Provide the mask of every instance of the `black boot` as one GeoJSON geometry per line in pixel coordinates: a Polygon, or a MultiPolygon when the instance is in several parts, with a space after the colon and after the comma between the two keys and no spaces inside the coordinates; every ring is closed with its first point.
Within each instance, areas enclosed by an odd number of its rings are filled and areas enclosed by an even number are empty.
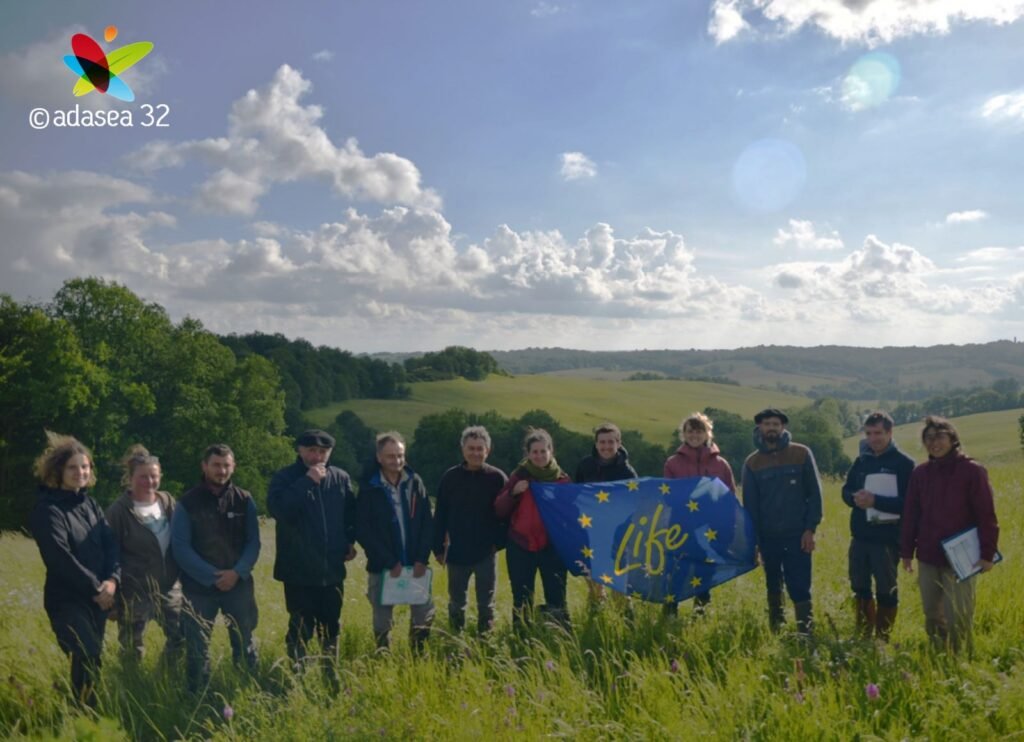
{"type": "Polygon", "coordinates": [[[813,629],[813,614],[811,600],[794,603],[797,630],[799,634],[806,636],[811,636],[813,629]]]}
{"type": "Polygon", "coordinates": [[[785,622],[784,605],[784,597],[782,593],[771,593],[767,593],[769,621],[769,626],[772,633],[778,633],[785,622]]]}

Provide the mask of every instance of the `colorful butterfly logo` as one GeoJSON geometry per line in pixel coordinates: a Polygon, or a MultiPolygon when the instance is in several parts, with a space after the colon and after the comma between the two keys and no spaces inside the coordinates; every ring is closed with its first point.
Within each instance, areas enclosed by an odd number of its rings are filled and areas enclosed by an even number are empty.
{"type": "MultiPolygon", "coordinates": [[[[64,56],[63,60],[66,66],[79,77],[73,90],[74,96],[83,96],[94,90],[110,95],[122,101],[131,102],[135,97],[134,92],[118,75],[135,64],[151,52],[154,47],[153,43],[148,41],[131,43],[105,54],[99,44],[88,35],[80,33],[72,36],[71,43],[73,54],[64,56]]],[[[109,43],[115,39],[118,32],[116,26],[108,26],[104,33],[104,39],[109,43]]]]}

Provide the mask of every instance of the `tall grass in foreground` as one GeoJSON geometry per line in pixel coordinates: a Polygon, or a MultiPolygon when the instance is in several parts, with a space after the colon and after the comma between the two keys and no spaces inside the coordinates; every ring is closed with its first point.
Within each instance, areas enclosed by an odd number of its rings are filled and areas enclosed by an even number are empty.
{"type": "Polygon", "coordinates": [[[901,575],[902,608],[890,646],[852,640],[853,621],[846,576],[847,512],[835,483],[826,488],[826,517],[815,558],[815,604],[819,621],[816,639],[806,643],[791,633],[770,636],[764,614],[763,577],[758,570],[716,590],[708,616],[696,619],[684,603],[679,618],[665,619],[657,606],[637,605],[629,612],[610,604],[588,611],[582,580],[570,580],[574,634],[543,626],[520,640],[508,628],[510,598],[503,571],[499,587],[500,628],[487,640],[446,635],[446,587],[442,570],[435,577],[439,628],[424,657],[412,658],[404,639],[409,614],[399,610],[394,654],[374,656],[362,564],[349,571],[337,682],[328,682],[317,667],[296,674],[284,654],[285,615],[281,587],[269,577],[273,559],[273,528],[264,528],[264,551],[256,570],[262,659],[252,678],[234,672],[222,627],[213,642],[216,668],[208,693],[196,699],[183,692],[179,668],[165,668],[158,659],[162,638],[154,624],[148,632],[149,653],[140,667],[120,663],[111,626],[98,718],[84,714],[66,703],[66,663],[55,644],[41,606],[42,568],[34,543],[18,535],[0,537],[0,736],[91,739],[137,738],[298,739],[533,739],[552,736],[579,739],[1024,739],[1024,604],[1019,591],[1024,575],[1018,544],[1022,536],[1024,465],[993,469],[1005,562],[980,580],[973,657],[932,653],[925,639],[915,580],[901,575]]]}

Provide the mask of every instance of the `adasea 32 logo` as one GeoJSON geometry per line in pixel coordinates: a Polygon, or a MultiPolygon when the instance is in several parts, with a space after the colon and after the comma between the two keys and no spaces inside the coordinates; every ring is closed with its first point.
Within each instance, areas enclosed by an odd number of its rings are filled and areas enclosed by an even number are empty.
{"type": "MultiPolygon", "coordinates": [[[[64,65],[78,77],[71,91],[76,98],[92,94],[105,95],[126,103],[135,102],[135,93],[121,75],[151,53],[155,45],[149,41],[133,42],[106,52],[97,40],[84,33],[75,33],[70,40],[72,53],[63,57],[64,65]]],[[[137,124],[144,127],[167,127],[166,119],[171,109],[165,104],[152,105],[147,103],[133,109],[128,107],[105,109],[82,108],[79,104],[68,110],[36,108],[30,112],[29,122],[32,129],[60,128],[133,127],[137,124]]],[[[111,25],[104,29],[103,39],[108,45],[118,37],[118,27],[111,25]]]]}

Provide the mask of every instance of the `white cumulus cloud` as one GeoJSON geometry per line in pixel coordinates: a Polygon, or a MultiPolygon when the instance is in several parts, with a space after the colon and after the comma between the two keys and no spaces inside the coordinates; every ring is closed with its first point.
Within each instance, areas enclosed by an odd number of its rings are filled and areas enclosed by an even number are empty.
{"type": "Polygon", "coordinates": [[[561,167],[560,171],[564,180],[568,181],[586,178],[594,178],[597,174],[597,167],[595,163],[581,151],[563,152],[560,157],[561,161],[561,167]]]}
{"type": "Polygon", "coordinates": [[[790,219],[788,223],[788,229],[780,228],[772,242],[778,247],[783,248],[794,247],[800,250],[837,250],[842,249],[844,245],[838,233],[834,230],[828,235],[818,235],[812,222],[808,220],[790,219]]]}
{"type": "Polygon", "coordinates": [[[991,97],[982,105],[980,113],[982,117],[995,121],[1024,121],[1024,91],[1016,91],[1009,93],[999,94],[991,97]]]}
{"type": "Polygon", "coordinates": [[[856,42],[870,44],[888,43],[898,38],[921,34],[947,34],[955,23],[978,21],[1000,24],[1011,23],[1024,16],[1024,0],[862,0],[713,0],[707,32],[719,43],[732,39],[754,19],[783,34],[792,34],[805,27],[811,27],[844,43],[856,42]]]}
{"type": "Polygon", "coordinates": [[[364,154],[353,137],[337,146],[319,123],[323,113],[318,105],[302,105],[301,100],[312,88],[311,83],[292,67],[284,65],[278,69],[270,83],[262,89],[249,91],[233,104],[226,137],[172,143],[163,141],[152,142],[129,159],[139,169],[150,170],[179,166],[188,160],[199,160],[216,169],[199,188],[198,203],[201,209],[249,216],[257,212],[260,198],[275,184],[310,179],[328,182],[336,193],[347,198],[432,208],[440,207],[440,198],[433,190],[422,187],[420,172],[411,161],[392,153],[364,154]]]}
{"type": "Polygon", "coordinates": [[[974,210],[968,210],[956,212],[952,212],[946,215],[945,220],[946,224],[956,224],[976,222],[988,218],[988,213],[982,210],[972,209],[974,210]]]}

